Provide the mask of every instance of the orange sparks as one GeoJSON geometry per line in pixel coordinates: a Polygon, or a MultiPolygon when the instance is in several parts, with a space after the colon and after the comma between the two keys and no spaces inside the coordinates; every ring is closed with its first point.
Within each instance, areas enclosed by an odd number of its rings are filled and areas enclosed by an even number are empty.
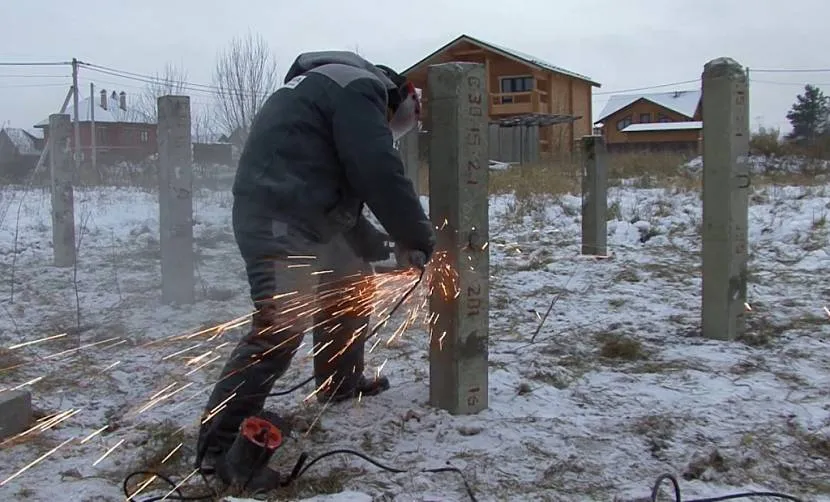
{"type": "Polygon", "coordinates": [[[123,444],[125,440],[121,439],[114,445],[110,448],[100,457],[92,464],[93,467],[96,466],[107,457],[118,447],[122,444],[123,444]]]}
{"type": "Polygon", "coordinates": [[[39,457],[22,468],[4,480],[0,482],[0,487],[5,485],[25,472],[31,468],[44,460],[75,439],[75,437],[71,437],[60,444],[39,457]]]}
{"type": "Polygon", "coordinates": [[[48,341],[62,338],[67,336],[67,333],[63,333],[61,334],[53,335],[43,338],[25,342],[17,344],[7,347],[7,350],[13,350],[24,347],[48,341]]]}

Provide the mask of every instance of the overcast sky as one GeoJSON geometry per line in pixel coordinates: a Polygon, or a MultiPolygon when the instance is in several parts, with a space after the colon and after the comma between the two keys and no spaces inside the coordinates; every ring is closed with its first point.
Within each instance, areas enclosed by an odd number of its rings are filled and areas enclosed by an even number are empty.
{"type": "MultiPolygon", "coordinates": [[[[594,114],[598,113],[607,98],[606,92],[698,79],[705,61],[726,55],[753,69],[830,68],[830,3],[826,0],[516,0],[511,1],[423,0],[417,2],[345,0],[157,0],[127,1],[5,0],[0,25],[0,62],[79,60],[141,74],[155,74],[169,62],[185,67],[190,82],[210,85],[216,52],[235,36],[250,30],[267,38],[284,73],[298,52],[326,49],[356,49],[371,61],[402,69],[462,33],[528,53],[601,82],[603,88],[595,89],[594,114]]],[[[68,67],[0,67],[0,124],[27,128],[59,109],[70,81],[68,67]]],[[[756,73],[752,73],[751,110],[752,124],[788,128],[786,112],[805,83],[815,83],[830,93],[830,73],[756,73]]],[[[81,69],[81,90],[85,98],[91,81],[99,88],[123,90],[129,94],[139,93],[143,83],[81,69]]],[[[211,96],[205,93],[192,94],[196,106],[207,104],[211,96]]]]}

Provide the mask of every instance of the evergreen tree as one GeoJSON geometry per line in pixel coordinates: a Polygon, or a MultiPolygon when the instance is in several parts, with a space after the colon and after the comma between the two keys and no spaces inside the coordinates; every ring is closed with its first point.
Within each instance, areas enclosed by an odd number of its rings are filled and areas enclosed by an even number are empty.
{"type": "Polygon", "coordinates": [[[830,120],[830,97],[826,96],[820,89],[812,85],[806,84],[804,94],[798,95],[795,102],[786,116],[793,128],[792,132],[788,135],[788,139],[804,144],[813,144],[818,137],[829,132],[830,120]]]}

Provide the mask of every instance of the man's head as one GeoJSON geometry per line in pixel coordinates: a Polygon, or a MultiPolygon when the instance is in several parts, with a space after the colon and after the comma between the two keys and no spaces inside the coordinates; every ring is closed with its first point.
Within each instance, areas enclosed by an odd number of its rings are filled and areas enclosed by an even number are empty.
{"type": "Polygon", "coordinates": [[[417,126],[420,118],[421,105],[414,85],[403,76],[386,66],[382,65],[375,65],[395,84],[396,88],[389,91],[388,96],[388,118],[395,142],[417,126]]]}

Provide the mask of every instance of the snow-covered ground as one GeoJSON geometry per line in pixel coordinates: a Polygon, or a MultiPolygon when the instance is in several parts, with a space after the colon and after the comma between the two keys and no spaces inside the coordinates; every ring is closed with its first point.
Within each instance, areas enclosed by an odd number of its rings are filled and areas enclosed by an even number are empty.
{"type": "MultiPolygon", "coordinates": [[[[427,333],[413,328],[394,346],[379,346],[369,360],[391,378],[394,390],[372,398],[326,408],[301,402],[307,392],[269,401],[269,407],[291,413],[301,432],[278,452],[277,465],[288,470],[302,450],[315,454],[334,448],[356,448],[387,464],[416,470],[452,464],[464,472],[480,500],[607,500],[648,495],[653,478],[666,471],[679,475],[686,498],[752,489],[777,489],[817,501],[830,501],[830,336],[827,239],[830,186],[768,186],[754,189],[750,211],[749,335],[739,342],[708,341],[699,337],[701,205],[698,192],[627,186],[609,192],[609,259],[580,257],[580,199],[576,195],[517,201],[508,196],[492,197],[491,210],[490,408],[476,416],[452,416],[428,407],[427,333]],[[552,300],[559,297],[534,343],[529,340],[552,300]]],[[[192,339],[147,346],[148,342],[229,321],[249,312],[247,285],[230,226],[230,192],[202,190],[195,195],[198,303],[178,308],[161,305],[157,197],[140,189],[78,189],[75,204],[81,255],[77,270],[52,268],[49,196],[47,191],[2,191],[0,210],[9,208],[0,227],[0,347],[68,332],[68,336],[0,353],[0,388],[31,388],[40,417],[66,412],[60,424],[0,448],[0,500],[122,500],[120,482],[130,470],[159,466],[178,481],[191,473],[192,443],[206,395],[241,327],[186,353],[196,342],[192,339]],[[156,394],[176,394],[138,414],[156,394]],[[9,481],[4,481],[51,450],[47,457],[9,481]],[[212,349],[216,352],[195,362],[190,358],[212,349]]],[[[389,474],[353,457],[333,457],[316,464],[284,498],[343,493],[311,500],[466,500],[462,481],[454,474],[389,474]]],[[[286,387],[310,375],[310,359],[299,356],[279,387],[286,387]]]]}

